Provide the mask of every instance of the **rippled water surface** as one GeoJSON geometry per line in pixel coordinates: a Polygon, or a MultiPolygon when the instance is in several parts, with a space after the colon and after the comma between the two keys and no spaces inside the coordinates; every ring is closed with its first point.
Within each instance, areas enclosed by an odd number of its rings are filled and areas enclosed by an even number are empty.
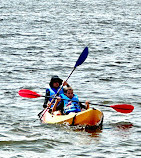
{"type": "Polygon", "coordinates": [[[23,1],[17,0],[1,0],[0,7],[0,77],[0,158],[16,158],[21,157],[25,158],[68,157],[82,157],[105,158],[113,157],[120,158],[133,157],[131,158],[141,157],[141,125],[140,121],[141,115],[141,18],[141,4],[140,0],[132,0],[134,1],[124,0],[115,1],[109,0],[71,0],[67,1],[63,0],[27,0],[23,1]],[[99,108],[104,114],[103,129],[95,131],[85,130],[80,127],[69,127],[62,125],[45,125],[40,123],[37,115],[42,109],[44,98],[37,98],[33,99],[23,98],[18,95],[18,91],[23,88],[32,90],[44,95],[47,86],[52,75],[57,75],[65,80],[72,70],[79,55],[87,45],[90,52],[86,61],[73,72],[68,82],[74,89],[74,91],[79,97],[81,101],[89,100],[93,103],[109,105],[122,103],[134,105],[135,109],[131,114],[124,114],[117,112],[111,108],[95,106],[95,108],[99,108]]]}

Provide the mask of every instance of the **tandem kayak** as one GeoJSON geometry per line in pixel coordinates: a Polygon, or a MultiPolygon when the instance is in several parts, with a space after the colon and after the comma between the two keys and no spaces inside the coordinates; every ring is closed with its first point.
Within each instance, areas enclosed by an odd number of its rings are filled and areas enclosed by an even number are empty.
{"type": "Polygon", "coordinates": [[[74,126],[76,125],[89,126],[102,127],[103,119],[103,114],[100,110],[92,108],[90,108],[86,110],[81,112],[75,113],[70,113],[67,115],[54,115],[50,113],[47,111],[45,112],[43,111],[44,114],[43,115],[41,118],[41,122],[43,123],[52,124],[63,124],[74,125],[74,126]]]}

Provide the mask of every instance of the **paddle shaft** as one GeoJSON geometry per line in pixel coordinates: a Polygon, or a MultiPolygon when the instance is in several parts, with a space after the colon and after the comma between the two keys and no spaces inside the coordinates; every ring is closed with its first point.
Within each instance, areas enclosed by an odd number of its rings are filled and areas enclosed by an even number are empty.
{"type": "MultiPolygon", "coordinates": [[[[80,55],[75,64],[74,68],[73,69],[65,81],[67,82],[70,77],[76,68],[78,66],[82,64],[86,59],[88,55],[89,51],[88,52],[88,47],[85,47],[85,48],[81,54],[80,55]]],[[[50,108],[55,99],[56,98],[53,98],[50,104],[49,105],[44,111],[41,117],[40,118],[41,120],[42,118],[46,112],[48,108],[50,108]]],[[[57,92],[54,97],[56,97],[58,95],[59,95],[60,90],[63,88],[63,84],[62,84],[57,92]]]]}
{"type": "MultiPolygon", "coordinates": [[[[86,59],[88,55],[89,51],[88,52],[88,47],[85,47],[85,48],[81,54],[80,55],[75,64],[74,68],[73,69],[67,78],[66,81],[66,83],[76,68],[78,66],[82,64],[86,59]]],[[[54,97],[56,97],[59,93],[62,88],[63,88],[63,84],[62,84],[54,97]]],[[[50,109],[52,103],[54,102],[55,98],[53,98],[49,106],[50,109]]],[[[44,111],[42,116],[40,117],[42,118],[47,110],[47,107],[44,111]]]]}
{"type": "MultiPolygon", "coordinates": [[[[42,118],[48,109],[49,108],[50,108],[52,104],[55,100],[57,96],[58,96],[60,91],[63,87],[63,84],[62,84],[57,92],[51,101],[48,107],[44,110],[42,115],[41,115],[40,119],[42,119],[42,118]]],[[[75,66],[65,81],[66,83],[76,68],[75,66]]]]}

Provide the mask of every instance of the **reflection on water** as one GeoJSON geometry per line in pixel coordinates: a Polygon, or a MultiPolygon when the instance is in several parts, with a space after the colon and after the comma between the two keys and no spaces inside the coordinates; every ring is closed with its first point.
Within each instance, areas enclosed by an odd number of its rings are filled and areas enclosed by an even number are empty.
{"type": "Polygon", "coordinates": [[[116,137],[117,138],[121,138],[119,140],[123,141],[123,139],[129,139],[131,135],[134,130],[134,128],[132,127],[134,127],[132,123],[130,122],[122,122],[124,121],[110,124],[111,127],[112,125],[111,130],[112,135],[116,137]]]}
{"type": "Polygon", "coordinates": [[[112,125],[112,128],[116,129],[115,128],[118,130],[128,131],[129,130],[133,127],[133,124],[131,122],[127,122],[121,121],[122,122],[110,123],[111,127],[112,125]]]}
{"type": "Polygon", "coordinates": [[[71,129],[76,132],[86,132],[90,135],[88,136],[95,137],[99,137],[100,133],[102,133],[102,129],[99,127],[92,127],[78,126],[70,126],[71,129]]]}
{"type": "Polygon", "coordinates": [[[98,129],[85,129],[85,131],[89,133],[91,137],[99,137],[102,132],[102,129],[96,128],[98,129]]]}
{"type": "Polygon", "coordinates": [[[121,129],[122,130],[126,130],[124,131],[128,130],[133,127],[133,124],[130,122],[119,122],[117,123],[116,124],[117,128],[121,129]]]}

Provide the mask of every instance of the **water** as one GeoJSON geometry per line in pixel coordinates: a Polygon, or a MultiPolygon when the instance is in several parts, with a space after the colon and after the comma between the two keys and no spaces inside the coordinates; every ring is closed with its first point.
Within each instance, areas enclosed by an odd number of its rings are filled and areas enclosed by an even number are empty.
{"type": "Polygon", "coordinates": [[[64,157],[84,157],[103,158],[114,157],[118,158],[133,157],[131,158],[141,157],[141,126],[140,119],[141,115],[140,111],[141,107],[141,37],[141,13],[140,15],[141,5],[139,0],[130,1],[128,0],[110,1],[100,0],[72,0],[68,1],[60,0],[56,1],[44,0],[25,1],[15,0],[2,0],[0,4],[0,54],[0,109],[0,158],[12,158],[21,157],[25,158],[64,157]],[[57,75],[65,80],[72,70],[79,55],[83,50],[88,45],[90,53],[86,61],[76,69],[68,81],[80,98],[81,101],[89,100],[94,103],[109,105],[121,103],[132,104],[135,108],[133,112],[129,114],[121,114],[110,108],[95,106],[104,112],[103,129],[98,131],[85,131],[85,129],[69,127],[61,125],[45,125],[41,124],[37,115],[42,109],[44,98],[29,99],[20,97],[17,92],[22,88],[32,90],[44,95],[46,86],[47,86],[52,75],[57,75]]]}

